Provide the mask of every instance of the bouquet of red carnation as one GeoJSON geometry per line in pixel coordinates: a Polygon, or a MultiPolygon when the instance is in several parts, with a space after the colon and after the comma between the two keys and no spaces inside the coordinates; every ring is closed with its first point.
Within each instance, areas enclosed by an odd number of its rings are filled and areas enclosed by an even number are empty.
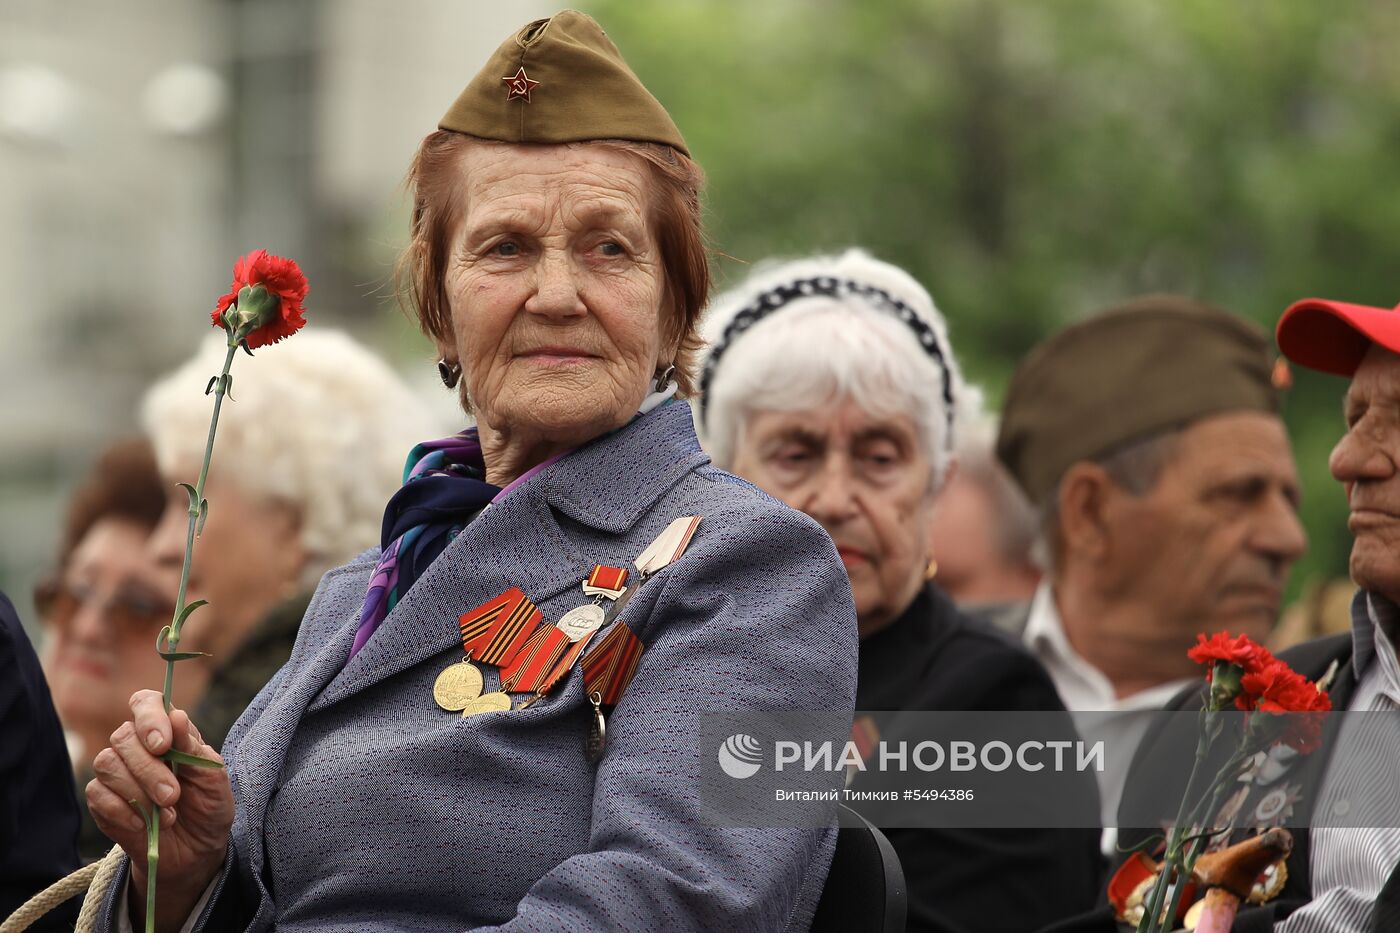
{"type": "MultiPolygon", "coordinates": [[[[1320,746],[1324,714],[1331,710],[1330,699],[1315,682],[1307,680],[1248,637],[1218,633],[1208,638],[1202,633],[1188,655],[1193,661],[1207,666],[1206,679],[1210,689],[1201,716],[1201,727],[1195,760],[1153,887],[1145,900],[1137,933],[1161,933],[1175,928],[1182,897],[1195,881],[1209,885],[1213,873],[1201,871],[1198,863],[1224,799],[1258,754],[1276,745],[1284,745],[1306,755],[1320,746]],[[1224,731],[1222,712],[1233,709],[1246,713],[1244,728],[1235,739],[1236,747],[1208,784],[1201,788],[1203,768],[1224,731]]],[[[1221,891],[1218,897],[1208,897],[1196,930],[1228,930],[1240,901],[1231,891],[1221,891]]],[[[1237,847],[1245,859],[1259,859],[1262,848],[1286,853],[1291,840],[1284,830],[1275,830],[1237,847]]]]}

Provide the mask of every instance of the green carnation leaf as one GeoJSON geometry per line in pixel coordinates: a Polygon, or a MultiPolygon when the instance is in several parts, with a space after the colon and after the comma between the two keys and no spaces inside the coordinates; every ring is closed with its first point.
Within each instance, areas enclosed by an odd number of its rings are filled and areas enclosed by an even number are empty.
{"type": "Polygon", "coordinates": [[[186,491],[189,498],[189,507],[191,512],[196,512],[199,499],[198,491],[191,485],[187,483],[179,483],[178,486],[186,491]]]}
{"type": "Polygon", "coordinates": [[[196,537],[202,535],[203,528],[207,519],[209,504],[206,497],[200,501],[196,527],[196,537]]]}
{"type": "Polygon", "coordinates": [[[190,603],[181,610],[174,623],[174,628],[178,629],[183,626],[188,617],[196,610],[201,607],[208,604],[208,601],[203,599],[190,603]]]}
{"type": "Polygon", "coordinates": [[[217,769],[225,767],[222,763],[199,756],[172,749],[162,755],[161,758],[173,764],[181,764],[204,768],[217,769]]]}
{"type": "Polygon", "coordinates": [[[170,661],[178,661],[202,657],[212,656],[205,652],[164,652],[158,652],[163,659],[170,661]]]}

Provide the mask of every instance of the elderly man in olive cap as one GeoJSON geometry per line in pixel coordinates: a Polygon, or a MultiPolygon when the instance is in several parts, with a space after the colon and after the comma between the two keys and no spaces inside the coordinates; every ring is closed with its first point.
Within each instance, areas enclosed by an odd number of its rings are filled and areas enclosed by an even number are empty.
{"type": "MultiPolygon", "coordinates": [[[[1137,744],[1147,719],[1134,713],[1161,708],[1199,670],[1185,655],[1197,632],[1231,631],[1262,638],[1275,623],[1288,570],[1306,545],[1297,515],[1298,483],[1290,445],[1282,422],[1267,339],[1255,326],[1227,313],[1177,296],[1149,296],[1114,308],[1052,336],[1022,361],[1008,391],[996,452],[1041,514],[1041,556],[1048,572],[1032,601],[1021,637],[1048,669],[1070,711],[1104,711],[1104,736],[1122,750],[1137,744]]],[[[1113,824],[1126,768],[1117,754],[1099,778],[1106,823],[1113,824]]]]}

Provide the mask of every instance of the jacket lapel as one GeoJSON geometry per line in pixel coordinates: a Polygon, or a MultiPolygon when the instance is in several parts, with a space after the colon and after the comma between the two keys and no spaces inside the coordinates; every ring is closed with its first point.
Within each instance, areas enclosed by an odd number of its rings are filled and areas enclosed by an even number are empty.
{"type": "Polygon", "coordinates": [[[695,440],[689,405],[670,402],[614,433],[572,452],[482,512],[463,529],[396,605],[362,649],[346,664],[358,621],[359,606],[376,562],[370,558],[328,573],[310,608],[301,638],[268,705],[239,741],[230,771],[245,814],[238,846],[250,856],[254,877],[259,877],[263,863],[262,828],[266,811],[300,719],[366,689],[433,656],[460,647],[459,615],[516,585],[541,603],[578,584],[592,564],[567,535],[555,513],[597,532],[623,534],[649,512],[659,498],[688,473],[709,460],[695,440]]]}

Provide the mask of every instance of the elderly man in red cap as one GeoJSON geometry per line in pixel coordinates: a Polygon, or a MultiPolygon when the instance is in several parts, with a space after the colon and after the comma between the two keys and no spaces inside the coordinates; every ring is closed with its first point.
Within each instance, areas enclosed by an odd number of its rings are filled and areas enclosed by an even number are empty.
{"type": "MultiPolygon", "coordinates": [[[[1283,652],[1280,657],[1328,692],[1334,709],[1367,715],[1329,717],[1321,750],[1307,756],[1273,754],[1258,770],[1231,823],[1239,832],[1252,833],[1283,824],[1293,833],[1294,846],[1283,867],[1261,883],[1234,921],[1234,932],[1321,933],[1400,931],[1400,800],[1393,769],[1400,758],[1400,585],[1400,308],[1390,310],[1308,298],[1289,307],[1278,324],[1277,341],[1284,354],[1297,365],[1351,378],[1344,402],[1346,428],[1329,459],[1330,471],[1346,490],[1354,539],[1349,571],[1358,588],[1352,607],[1352,632],[1312,641],[1283,652]]],[[[1182,749],[1163,738],[1167,730],[1155,730],[1146,737],[1128,777],[1119,814],[1124,852],[1161,829],[1153,822],[1180,799],[1165,791],[1159,775],[1181,769],[1182,749]]],[[[1114,923],[1106,907],[1095,917],[1071,921],[1059,929],[1077,933],[1128,928],[1114,923]]],[[[1198,686],[1180,695],[1168,708],[1195,709],[1201,704],[1198,686]]]]}

